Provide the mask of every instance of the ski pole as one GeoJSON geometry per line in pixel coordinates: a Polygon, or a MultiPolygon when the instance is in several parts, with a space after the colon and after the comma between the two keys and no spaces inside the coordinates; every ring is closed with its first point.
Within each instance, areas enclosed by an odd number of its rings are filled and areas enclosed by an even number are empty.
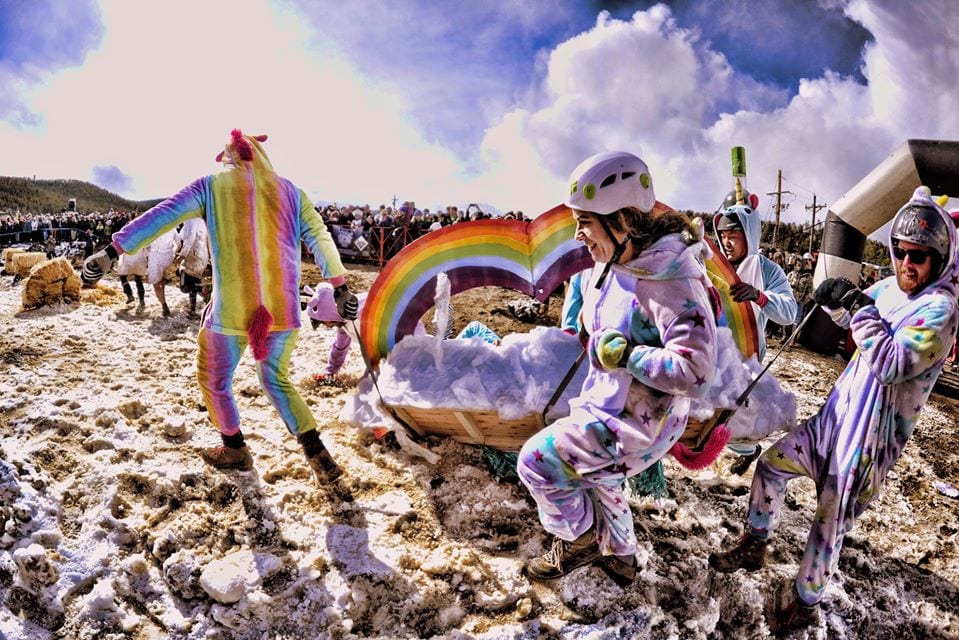
{"type": "Polygon", "coordinates": [[[795,339],[813,314],[818,305],[814,305],[804,317],[797,327],[782,345],[775,355],[774,355],[760,372],[737,398],[734,407],[723,409],[719,414],[712,427],[706,432],[700,436],[699,445],[708,440],[709,436],[716,427],[721,424],[726,424],[732,416],[744,403],[758,382],[783,352],[795,339]]]}
{"type": "Polygon", "coordinates": [[[378,378],[375,372],[367,352],[361,335],[357,327],[355,320],[350,320],[356,334],[363,360],[378,396],[381,404],[404,430],[407,436],[413,441],[419,444],[423,441],[422,436],[414,430],[411,426],[401,419],[391,406],[386,403],[378,386],[378,378]]]}
{"type": "Polygon", "coordinates": [[[542,415],[545,421],[546,414],[549,410],[559,399],[573,377],[586,355],[586,350],[582,349],[574,362],[568,370],[542,411],[542,415]]]}
{"type": "Polygon", "coordinates": [[[781,346],[777,352],[768,362],[762,370],[740,395],[736,401],[736,407],[741,406],[761,378],[784,351],[787,347],[791,345],[807,322],[819,306],[814,304],[803,318],[798,326],[781,346]]]}

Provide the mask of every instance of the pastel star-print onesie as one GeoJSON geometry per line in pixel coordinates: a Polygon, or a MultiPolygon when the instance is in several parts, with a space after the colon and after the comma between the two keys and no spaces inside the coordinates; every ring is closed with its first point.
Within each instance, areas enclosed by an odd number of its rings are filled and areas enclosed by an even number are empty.
{"type": "Polygon", "coordinates": [[[876,303],[860,308],[852,318],[843,308],[829,314],[840,326],[849,326],[858,349],[836,382],[819,412],[793,429],[760,458],[753,480],[748,521],[753,536],[768,537],[785,497],[787,481],[800,475],[813,479],[818,490],[818,504],[796,581],[797,594],[809,605],[817,603],[835,570],[844,538],[864,510],[877,496],[886,476],[899,457],[916,424],[919,413],[934,386],[953,343],[957,324],[956,287],[959,282],[956,231],[946,212],[939,210],[948,221],[950,248],[946,271],[934,282],[911,297],[899,289],[895,276],[882,280],[865,291],[876,303]]]}
{"type": "Polygon", "coordinates": [[[629,555],[637,551],[632,515],[623,493],[623,480],[649,467],[664,456],[684,431],[691,397],[705,392],[715,364],[716,323],[709,299],[704,264],[708,249],[702,241],[688,245],[677,233],[662,237],[629,263],[613,266],[600,290],[595,285],[605,265],[599,264],[582,274],[582,321],[592,343],[607,329],[616,329],[629,338],[630,348],[627,366],[606,372],[593,356],[580,395],[570,402],[571,413],[528,439],[518,457],[518,474],[538,504],[540,520],[547,531],[570,542],[594,527],[599,548],[604,555],[629,555]]]}

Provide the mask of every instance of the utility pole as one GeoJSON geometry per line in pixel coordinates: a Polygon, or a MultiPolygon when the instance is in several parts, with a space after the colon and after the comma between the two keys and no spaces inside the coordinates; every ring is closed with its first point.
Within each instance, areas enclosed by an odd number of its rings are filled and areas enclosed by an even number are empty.
{"type": "Polygon", "coordinates": [[[817,201],[816,194],[814,193],[812,205],[805,206],[805,209],[811,211],[812,219],[810,230],[809,245],[809,252],[811,255],[813,248],[813,243],[815,231],[815,226],[816,214],[819,209],[826,208],[828,204],[817,205],[817,201]]]}
{"type": "Polygon", "coordinates": [[[778,245],[778,234],[780,223],[780,219],[781,209],[788,208],[788,204],[784,206],[782,204],[781,196],[788,193],[791,194],[792,192],[782,190],[782,170],[778,169],[777,186],[777,192],[768,192],[767,195],[776,195],[775,218],[775,225],[772,243],[775,249],[778,245]]]}

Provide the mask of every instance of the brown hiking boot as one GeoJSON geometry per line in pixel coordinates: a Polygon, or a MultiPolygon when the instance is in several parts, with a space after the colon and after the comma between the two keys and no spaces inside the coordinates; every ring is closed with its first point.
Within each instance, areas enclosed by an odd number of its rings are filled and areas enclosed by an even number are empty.
{"type": "Polygon", "coordinates": [[[635,578],[638,564],[635,555],[623,556],[610,555],[612,556],[602,556],[598,566],[603,570],[606,575],[618,585],[624,588],[631,584],[635,578]]]}
{"type": "Polygon", "coordinates": [[[592,563],[601,557],[600,551],[596,543],[594,531],[590,530],[572,542],[568,542],[559,538],[555,538],[549,551],[539,557],[528,561],[524,568],[526,575],[530,578],[536,580],[551,580],[567,574],[575,569],[592,563]]]}
{"type": "Polygon", "coordinates": [[[740,455],[730,464],[729,471],[734,474],[740,476],[744,475],[755,460],[762,454],[762,446],[757,444],[755,449],[752,453],[744,455],[740,455]]]}
{"type": "Polygon", "coordinates": [[[770,630],[778,635],[808,627],[818,622],[817,617],[818,605],[807,605],[795,596],[787,606],[776,611],[769,623],[770,630]]]}
{"type": "Polygon", "coordinates": [[[747,532],[742,535],[734,547],[724,552],[710,554],[708,561],[710,566],[717,571],[725,573],[730,573],[742,568],[748,571],[756,571],[764,567],[765,554],[768,541],[757,537],[747,532]]]}
{"type": "Polygon", "coordinates": [[[252,457],[246,445],[238,449],[232,448],[221,445],[207,449],[201,450],[201,456],[206,463],[219,469],[227,469],[250,470],[253,465],[252,457]]]}

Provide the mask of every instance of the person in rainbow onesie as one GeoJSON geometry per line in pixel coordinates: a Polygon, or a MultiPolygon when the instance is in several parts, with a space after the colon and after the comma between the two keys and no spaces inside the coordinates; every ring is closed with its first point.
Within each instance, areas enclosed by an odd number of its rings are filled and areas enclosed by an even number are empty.
{"type": "Polygon", "coordinates": [[[948,214],[932,200],[926,187],[919,187],[893,219],[889,243],[896,274],[878,282],[862,292],[846,279],[827,278],[816,288],[815,299],[841,327],[850,327],[857,349],[817,414],[797,425],[760,458],[753,480],[745,533],[729,551],[710,555],[709,564],[719,572],[756,571],[764,565],[767,541],[785,497],[788,481],[801,475],[813,479],[818,491],[818,505],[795,582],[795,595],[788,606],[779,608],[770,624],[783,631],[811,624],[830,577],[835,574],[844,536],[852,529],[855,521],[877,497],[887,475],[899,457],[915,427],[921,409],[930,394],[953,346],[958,318],[956,300],[959,275],[959,236],[948,214]]]}
{"type": "MultiPolygon", "coordinates": [[[[758,340],[757,361],[762,362],[766,353],[765,326],[769,319],[783,326],[795,324],[799,307],[783,270],[776,262],[760,254],[761,220],[756,208],[759,199],[743,191],[743,202],[738,201],[734,191],[724,199],[724,208],[713,217],[713,225],[717,243],[725,256],[736,270],[741,281],[729,287],[734,301],[752,303],[757,326],[758,340]]],[[[729,445],[729,449],[739,455],[730,468],[734,474],[743,475],[762,450],[759,444],[746,443],[729,445]]]]}
{"type": "Polygon", "coordinates": [[[251,347],[260,384],[288,428],[302,446],[318,484],[336,480],[342,472],[318,437],[315,418],[289,379],[288,368],[300,325],[301,242],[306,244],[324,275],[334,285],[336,302],[341,317],[356,319],[357,299],[345,285],[344,269],[332,238],[306,194],[288,180],[275,173],[261,144],[267,136],[249,136],[234,128],[223,151],[215,157],[226,166],[223,172],[202,177],[124,226],[112,236],[112,244],[86,259],[81,274],[86,287],[95,284],[111,267],[119,254],[136,252],[182,222],[203,217],[208,227],[213,278],[212,296],[199,323],[197,365],[198,383],[211,420],[220,432],[223,444],[200,453],[207,463],[217,468],[249,470],[254,464],[241,430],[240,418],[231,387],[234,372],[247,345],[251,347]]]}
{"type": "Polygon", "coordinates": [[[546,554],[528,561],[523,569],[532,580],[546,580],[565,575],[579,567],[595,563],[613,580],[624,586],[635,578],[637,545],[632,514],[623,492],[623,482],[664,457],[685,430],[691,397],[706,391],[716,360],[716,329],[704,263],[710,250],[687,217],[673,212],[652,214],[655,201],[649,170],[641,159],[630,153],[608,152],[588,158],[572,172],[567,203],[576,221],[576,238],[585,244],[596,264],[582,275],[582,324],[588,336],[589,369],[579,396],[570,402],[570,414],[529,438],[518,455],[517,472],[537,503],[541,525],[556,538],[546,554]]]}

